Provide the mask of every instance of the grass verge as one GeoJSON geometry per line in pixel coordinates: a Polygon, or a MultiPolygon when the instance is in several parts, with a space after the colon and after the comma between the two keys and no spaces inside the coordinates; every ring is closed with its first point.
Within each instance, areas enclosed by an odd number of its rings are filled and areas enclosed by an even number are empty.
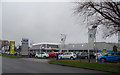
{"type": "Polygon", "coordinates": [[[104,71],[107,71],[120,73],[120,66],[119,66],[108,64],[92,63],[82,62],[69,61],[59,60],[50,60],[52,61],[47,61],[50,63],[62,65],[71,66],[79,67],[84,68],[92,69],[104,71]]]}
{"type": "Polygon", "coordinates": [[[21,56],[15,55],[17,56],[13,55],[2,54],[2,56],[13,58],[30,58],[28,57],[21,56]]]}

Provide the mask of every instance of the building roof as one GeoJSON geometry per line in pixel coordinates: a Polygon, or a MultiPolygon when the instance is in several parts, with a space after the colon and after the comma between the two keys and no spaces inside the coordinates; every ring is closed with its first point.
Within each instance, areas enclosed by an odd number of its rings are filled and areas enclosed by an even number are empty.
{"type": "Polygon", "coordinates": [[[47,44],[55,45],[59,45],[61,43],[50,43],[46,42],[42,42],[40,43],[36,43],[31,45],[36,45],[47,44]]]}

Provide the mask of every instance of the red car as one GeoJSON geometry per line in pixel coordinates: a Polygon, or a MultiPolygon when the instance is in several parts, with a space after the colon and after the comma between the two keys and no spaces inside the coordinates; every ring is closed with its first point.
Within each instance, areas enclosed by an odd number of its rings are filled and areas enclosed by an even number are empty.
{"type": "Polygon", "coordinates": [[[48,52],[50,59],[51,57],[54,58],[56,57],[56,53],[52,52],[50,52],[49,54],[48,52]]]}

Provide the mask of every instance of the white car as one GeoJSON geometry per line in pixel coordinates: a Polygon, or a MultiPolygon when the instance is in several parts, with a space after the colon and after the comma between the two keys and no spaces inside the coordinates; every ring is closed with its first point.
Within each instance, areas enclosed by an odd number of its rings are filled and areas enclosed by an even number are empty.
{"type": "Polygon", "coordinates": [[[50,55],[44,52],[40,53],[36,53],[35,56],[35,57],[40,58],[48,58],[49,56],[50,55]]]}
{"type": "Polygon", "coordinates": [[[72,59],[72,60],[77,58],[77,55],[75,53],[71,52],[66,52],[58,56],[59,59],[72,59]]]}

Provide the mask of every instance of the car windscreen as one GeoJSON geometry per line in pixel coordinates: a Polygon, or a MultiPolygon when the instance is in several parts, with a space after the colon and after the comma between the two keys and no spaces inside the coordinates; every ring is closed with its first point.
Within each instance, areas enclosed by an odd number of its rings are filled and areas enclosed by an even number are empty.
{"type": "Polygon", "coordinates": [[[52,53],[46,53],[49,54],[54,54],[52,53]]]}
{"type": "Polygon", "coordinates": [[[87,55],[87,53],[81,53],[81,55],[87,55]]]}
{"type": "Polygon", "coordinates": [[[116,54],[119,55],[120,55],[120,51],[119,53],[116,54]]]}
{"type": "Polygon", "coordinates": [[[37,53],[40,54],[45,54],[43,53],[37,53]]]}

